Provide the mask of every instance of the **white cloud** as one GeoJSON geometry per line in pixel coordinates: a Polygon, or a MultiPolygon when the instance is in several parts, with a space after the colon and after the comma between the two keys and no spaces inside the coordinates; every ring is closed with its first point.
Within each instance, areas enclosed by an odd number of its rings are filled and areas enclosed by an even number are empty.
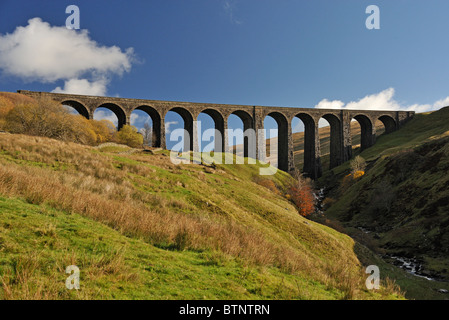
{"type": "Polygon", "coordinates": [[[326,99],[324,99],[318,103],[315,107],[315,108],[330,109],[341,109],[344,105],[344,103],[343,102],[338,100],[330,101],[326,99]]]}
{"type": "Polygon", "coordinates": [[[137,111],[132,112],[130,118],[130,124],[138,128],[142,128],[145,124],[146,123],[152,126],[152,119],[148,114],[143,111],[139,110],[135,110],[137,111]]]}
{"type": "Polygon", "coordinates": [[[18,26],[12,34],[0,35],[0,68],[4,74],[16,76],[25,81],[41,81],[49,84],[59,80],[65,80],[64,90],[59,87],[55,89],[60,92],[85,93],[100,93],[105,94],[108,76],[115,74],[120,76],[125,72],[129,72],[133,61],[133,48],[123,51],[117,46],[105,47],[90,38],[87,30],[77,31],[68,29],[64,26],[52,26],[38,18],[29,19],[27,27],[18,26]],[[81,78],[93,79],[90,83],[81,78]]]}
{"type": "Polygon", "coordinates": [[[321,100],[314,108],[343,109],[366,110],[400,110],[420,112],[426,112],[436,110],[449,105],[449,96],[432,104],[424,104],[404,105],[394,99],[395,92],[394,88],[389,88],[376,94],[368,95],[357,101],[353,101],[346,104],[344,102],[337,100],[330,101],[326,99],[321,100]]]}
{"type": "Polygon", "coordinates": [[[130,124],[133,126],[137,125],[136,124],[139,120],[139,115],[135,113],[132,113],[130,119],[130,124]]]}
{"type": "Polygon", "coordinates": [[[86,79],[71,79],[66,81],[65,80],[64,88],[58,87],[51,92],[56,93],[61,93],[80,94],[98,96],[105,96],[107,90],[106,85],[107,87],[107,80],[98,80],[91,82],[86,79]]]}
{"type": "Polygon", "coordinates": [[[434,103],[430,105],[426,104],[424,105],[420,105],[418,104],[410,106],[408,110],[412,110],[418,112],[426,112],[441,109],[441,108],[449,106],[449,97],[446,97],[446,98],[439,100],[434,103]]]}
{"type": "Polygon", "coordinates": [[[398,102],[393,99],[395,91],[392,87],[380,92],[380,93],[369,95],[363,98],[356,102],[351,102],[346,104],[345,108],[349,109],[370,110],[397,110],[402,109],[398,102]]]}
{"type": "Polygon", "coordinates": [[[173,131],[169,128],[173,125],[177,125],[178,123],[178,121],[167,121],[169,122],[165,122],[165,130],[166,134],[172,133],[170,132],[173,131]]]}
{"type": "MultiPolygon", "coordinates": [[[[146,123],[150,124],[152,120],[150,116],[136,113],[132,113],[130,119],[130,121],[131,125],[136,126],[140,125],[142,126],[146,123]]],[[[176,121],[175,123],[177,123],[176,121]]]]}

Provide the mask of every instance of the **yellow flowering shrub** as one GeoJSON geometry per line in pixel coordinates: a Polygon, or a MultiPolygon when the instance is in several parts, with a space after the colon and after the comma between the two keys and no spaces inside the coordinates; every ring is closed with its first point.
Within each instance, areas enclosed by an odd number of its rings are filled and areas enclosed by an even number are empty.
{"type": "Polygon", "coordinates": [[[355,180],[363,176],[365,173],[364,171],[356,171],[353,175],[353,179],[355,180]]]}

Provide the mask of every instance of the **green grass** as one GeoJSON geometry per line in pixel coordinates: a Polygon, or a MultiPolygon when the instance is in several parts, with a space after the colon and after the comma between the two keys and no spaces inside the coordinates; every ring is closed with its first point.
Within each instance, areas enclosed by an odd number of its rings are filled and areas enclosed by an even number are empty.
{"type": "Polygon", "coordinates": [[[15,299],[384,299],[401,298],[390,285],[377,292],[368,291],[364,286],[364,267],[357,259],[352,239],[328,227],[301,217],[292,203],[283,197],[282,191],[293,181],[290,176],[280,171],[270,177],[280,190],[279,195],[253,182],[259,173],[260,165],[211,165],[191,164],[175,165],[170,162],[167,153],[122,155],[49,139],[14,135],[0,135],[1,143],[0,158],[0,274],[0,297],[15,299]],[[65,289],[65,267],[74,264],[81,269],[81,290],[77,292],[65,289]],[[56,160],[63,165],[57,168],[35,165],[36,161],[47,164],[56,160]]]}
{"type": "Polygon", "coordinates": [[[8,288],[12,288],[13,293],[9,296],[3,291],[3,298],[18,298],[107,299],[303,299],[338,299],[342,297],[342,291],[326,287],[317,282],[282,273],[278,269],[252,266],[217,252],[211,251],[200,252],[163,250],[150,245],[141,240],[123,236],[117,231],[76,214],[68,214],[48,207],[29,204],[21,200],[0,197],[0,228],[1,232],[0,243],[0,271],[3,283],[8,288]],[[65,268],[70,265],[77,265],[80,269],[80,291],[65,289],[65,268]]]}

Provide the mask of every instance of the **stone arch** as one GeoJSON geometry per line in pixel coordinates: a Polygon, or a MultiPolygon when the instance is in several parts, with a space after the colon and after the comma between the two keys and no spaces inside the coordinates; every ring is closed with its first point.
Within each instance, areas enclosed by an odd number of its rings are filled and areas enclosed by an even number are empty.
{"type": "Polygon", "coordinates": [[[244,157],[247,158],[247,157],[255,159],[257,158],[256,151],[256,136],[253,117],[247,112],[242,110],[237,110],[231,113],[231,114],[235,115],[239,117],[243,123],[243,132],[244,136],[243,139],[244,157]]]}
{"type": "Polygon", "coordinates": [[[201,110],[199,114],[203,113],[206,114],[211,117],[214,122],[215,130],[215,136],[214,138],[215,142],[214,151],[217,152],[224,152],[226,151],[225,138],[225,120],[222,114],[218,111],[214,109],[206,108],[208,109],[205,109],[201,110]]]}
{"type": "Polygon", "coordinates": [[[140,110],[146,113],[151,117],[153,127],[152,129],[153,133],[153,138],[151,143],[152,147],[161,147],[162,145],[162,141],[161,132],[162,121],[160,113],[154,108],[148,105],[142,105],[135,108],[131,111],[131,113],[136,110],[140,110]]]}
{"type": "Polygon", "coordinates": [[[276,122],[278,127],[277,158],[278,169],[288,172],[289,168],[288,157],[289,150],[288,146],[289,138],[289,123],[286,117],[281,112],[273,111],[275,112],[268,113],[267,116],[272,117],[276,122]]]}
{"type": "Polygon", "coordinates": [[[81,115],[87,119],[90,119],[91,117],[87,108],[81,102],[74,100],[65,100],[61,102],[61,105],[67,105],[73,108],[74,109],[81,115]]]}
{"type": "Polygon", "coordinates": [[[106,102],[96,107],[93,111],[93,113],[99,108],[105,108],[113,112],[116,116],[118,120],[118,123],[117,130],[120,130],[126,123],[127,125],[127,119],[126,114],[122,107],[116,104],[108,102],[106,102]]]}
{"type": "Polygon", "coordinates": [[[386,134],[390,133],[396,130],[397,126],[397,124],[393,117],[392,117],[388,115],[383,115],[377,118],[384,124],[386,134]]]}
{"type": "Polygon", "coordinates": [[[183,151],[185,152],[190,151],[195,151],[195,145],[194,143],[196,135],[196,129],[194,129],[194,118],[190,111],[184,108],[180,107],[174,107],[167,111],[171,111],[176,113],[182,117],[184,124],[184,130],[188,133],[188,137],[187,140],[184,136],[184,147],[183,151]]]}
{"type": "Polygon", "coordinates": [[[325,114],[320,118],[324,118],[330,125],[330,159],[329,170],[343,163],[343,147],[342,128],[342,124],[338,116],[334,114],[325,114]]]}
{"type": "Polygon", "coordinates": [[[321,174],[321,167],[319,155],[319,146],[318,127],[317,123],[312,116],[306,113],[298,113],[293,117],[299,118],[302,122],[304,126],[304,154],[303,173],[313,178],[318,178],[321,174]]]}
{"type": "Polygon", "coordinates": [[[374,124],[368,116],[361,114],[359,114],[352,117],[359,123],[361,130],[361,143],[360,150],[362,151],[371,146],[375,143],[375,134],[373,133],[374,127],[373,129],[374,124]]]}

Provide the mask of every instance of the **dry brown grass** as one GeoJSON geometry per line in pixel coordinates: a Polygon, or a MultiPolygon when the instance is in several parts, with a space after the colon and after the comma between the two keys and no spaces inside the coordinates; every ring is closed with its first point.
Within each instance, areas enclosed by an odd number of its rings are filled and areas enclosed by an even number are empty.
{"type": "MultiPolygon", "coordinates": [[[[108,225],[122,233],[144,238],[149,242],[158,245],[171,245],[178,249],[193,249],[197,250],[216,249],[224,252],[230,255],[243,258],[257,264],[268,265],[276,265],[291,272],[297,271],[304,268],[303,259],[296,254],[267,241],[262,234],[243,228],[232,221],[223,221],[219,223],[191,216],[175,214],[165,208],[155,211],[148,208],[131,197],[132,189],[128,187],[112,185],[114,196],[106,197],[100,193],[102,188],[97,189],[92,186],[97,185],[94,178],[90,178],[91,183],[85,179],[73,178],[69,180],[66,176],[61,183],[57,173],[44,170],[40,168],[29,168],[25,171],[14,166],[6,166],[0,163],[0,193],[4,195],[21,197],[34,204],[46,203],[55,208],[70,213],[77,213],[108,225]],[[79,190],[81,183],[85,187],[79,190]]],[[[105,190],[106,194],[113,192],[105,190]]]]}
{"type": "Polygon", "coordinates": [[[60,157],[64,157],[64,162],[77,167],[77,171],[50,171],[39,166],[27,167],[0,163],[0,192],[5,195],[22,197],[32,204],[46,203],[57,209],[72,213],[78,213],[104,223],[123,232],[143,237],[155,244],[178,244],[181,234],[186,248],[201,249],[216,247],[232,255],[249,257],[256,263],[267,264],[274,263],[274,258],[261,252],[276,250],[260,235],[242,229],[231,221],[223,221],[219,224],[193,217],[171,213],[165,205],[171,206],[173,202],[137,191],[125,177],[127,172],[145,175],[146,171],[151,172],[151,168],[125,163],[120,170],[113,168],[107,157],[86,153],[84,147],[72,145],[64,150],[60,147],[67,145],[53,140],[51,145],[46,144],[47,149],[41,150],[32,147],[33,142],[41,141],[43,138],[9,135],[2,142],[2,149],[12,152],[28,150],[32,152],[18,154],[15,158],[44,163],[50,163],[60,157]],[[150,210],[145,204],[158,201],[161,206],[158,210],[150,210]],[[256,247],[259,254],[253,255],[256,247]]]}
{"type": "Polygon", "coordinates": [[[253,178],[253,181],[259,185],[266,188],[275,194],[280,194],[280,190],[272,180],[266,178],[262,178],[259,176],[257,176],[253,178]]]}

